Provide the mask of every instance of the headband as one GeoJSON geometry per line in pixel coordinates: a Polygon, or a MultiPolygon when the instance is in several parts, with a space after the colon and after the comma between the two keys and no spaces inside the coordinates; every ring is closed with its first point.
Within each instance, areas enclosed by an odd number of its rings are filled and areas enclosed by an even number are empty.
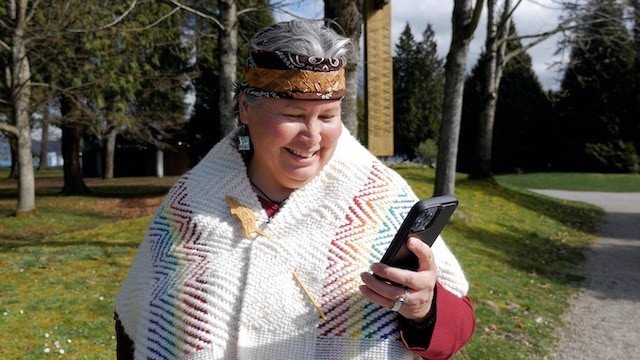
{"type": "Polygon", "coordinates": [[[272,51],[254,50],[248,56],[244,74],[244,81],[240,84],[240,88],[249,94],[262,97],[318,100],[341,98],[345,95],[346,82],[344,68],[345,58],[329,58],[299,55],[281,51],[270,52],[272,51]]]}

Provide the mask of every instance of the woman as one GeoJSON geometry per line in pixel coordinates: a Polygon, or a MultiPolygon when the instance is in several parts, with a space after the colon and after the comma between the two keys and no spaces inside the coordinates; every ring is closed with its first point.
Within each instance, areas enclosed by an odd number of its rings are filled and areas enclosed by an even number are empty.
{"type": "Polygon", "coordinates": [[[396,173],[382,164],[353,138],[341,123],[341,99],[345,92],[344,67],[349,40],[316,21],[293,21],[274,24],[260,31],[251,41],[244,79],[238,87],[235,110],[241,126],[217,144],[203,160],[175,184],[152,221],[117,299],[116,312],[119,358],[197,359],[409,359],[417,355],[430,359],[448,358],[470,339],[474,325],[473,309],[467,295],[468,285],[459,264],[440,237],[431,248],[413,237],[407,245],[421,259],[418,271],[401,270],[377,263],[404,217],[417,198],[405,181],[396,173]],[[374,273],[403,286],[377,280],[374,273]]]}

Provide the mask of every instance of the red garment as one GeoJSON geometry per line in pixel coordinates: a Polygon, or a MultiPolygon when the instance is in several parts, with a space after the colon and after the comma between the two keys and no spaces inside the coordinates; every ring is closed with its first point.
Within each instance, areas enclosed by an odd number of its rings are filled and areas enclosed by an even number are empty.
{"type": "Polygon", "coordinates": [[[410,345],[407,338],[414,338],[417,336],[427,336],[430,334],[412,334],[408,332],[412,329],[401,329],[401,336],[406,347],[416,354],[428,360],[434,360],[447,359],[452,356],[469,341],[475,328],[475,317],[472,304],[468,297],[460,298],[447,291],[440,283],[436,283],[435,314],[435,321],[432,331],[430,341],[425,348],[414,344],[410,345]]]}
{"type": "Polygon", "coordinates": [[[269,219],[273,217],[278,211],[280,209],[281,203],[279,204],[271,201],[267,199],[262,196],[258,196],[258,198],[269,219]]]}
{"type": "MultiPolygon", "coordinates": [[[[428,360],[448,359],[469,341],[475,328],[475,317],[473,307],[468,297],[459,298],[445,289],[440,283],[436,283],[436,292],[434,308],[438,310],[430,316],[435,316],[435,323],[431,326],[418,330],[405,326],[401,323],[401,337],[406,347],[416,354],[428,360]]],[[[262,197],[258,196],[261,203],[269,218],[273,217],[279,209],[280,205],[262,197]]]]}

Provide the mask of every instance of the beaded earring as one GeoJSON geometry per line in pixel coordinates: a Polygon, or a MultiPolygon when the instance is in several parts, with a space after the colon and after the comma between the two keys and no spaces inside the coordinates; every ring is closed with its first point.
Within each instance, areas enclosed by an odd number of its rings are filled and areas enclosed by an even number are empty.
{"type": "Polygon", "coordinates": [[[238,138],[238,150],[242,152],[247,152],[251,150],[251,143],[249,134],[248,129],[246,125],[243,125],[242,132],[240,136],[238,138]]]}

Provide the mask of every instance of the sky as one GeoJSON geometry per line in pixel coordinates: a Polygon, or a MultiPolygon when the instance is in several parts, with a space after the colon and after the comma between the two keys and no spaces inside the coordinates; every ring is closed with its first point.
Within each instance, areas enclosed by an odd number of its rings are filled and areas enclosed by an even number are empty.
{"type": "MultiPolygon", "coordinates": [[[[408,22],[416,40],[420,40],[422,32],[426,29],[427,24],[431,24],[435,34],[435,38],[440,56],[444,58],[449,50],[453,1],[433,0],[391,0],[390,4],[392,15],[392,36],[394,47],[398,38],[408,22]]],[[[552,6],[552,0],[523,0],[514,14],[516,27],[520,35],[535,34],[552,29],[558,23],[561,12],[552,6]]],[[[545,90],[557,90],[559,86],[559,68],[550,66],[562,60],[560,56],[554,54],[557,48],[558,35],[548,39],[530,49],[527,53],[532,57],[533,68],[545,90]]],[[[289,7],[290,12],[299,16],[313,18],[323,18],[323,0],[303,0],[301,4],[289,7]]],[[[468,60],[468,69],[473,66],[482,50],[486,31],[486,7],[471,44],[468,60]]]]}

